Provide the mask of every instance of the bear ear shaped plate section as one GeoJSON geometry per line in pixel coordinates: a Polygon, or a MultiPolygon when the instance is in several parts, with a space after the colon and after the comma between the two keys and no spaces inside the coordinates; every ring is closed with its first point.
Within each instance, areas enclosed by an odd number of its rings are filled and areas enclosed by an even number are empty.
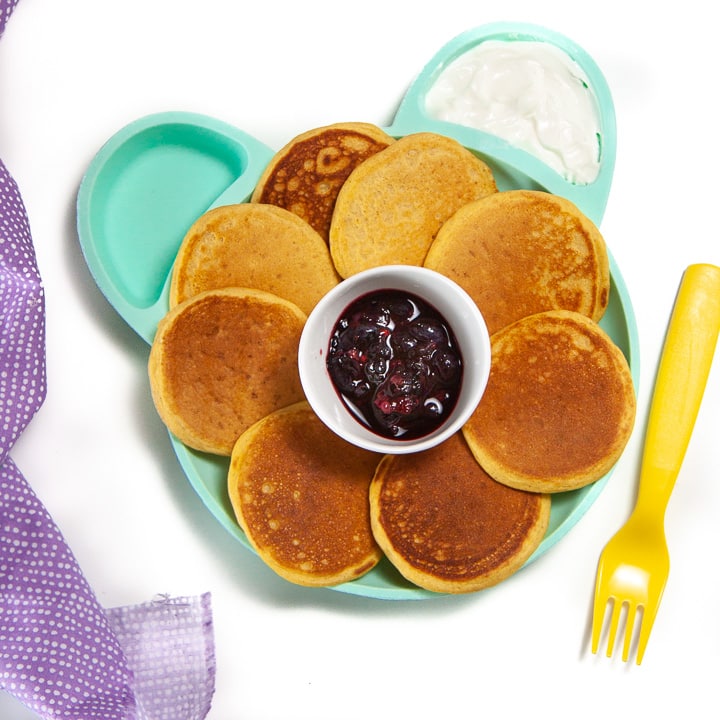
{"type": "Polygon", "coordinates": [[[500,190],[518,187],[543,190],[566,197],[599,226],[605,210],[614,172],[616,149],[616,122],[614,106],[606,79],[592,57],[569,38],[541,26],[513,23],[492,23],[464,32],[450,41],[428,62],[404,96],[388,132],[396,136],[424,130],[451,136],[476,153],[491,166],[500,190]],[[547,103],[548,93],[561,99],[563,115],[552,117],[552,109],[559,103],[547,103]],[[492,116],[483,110],[483,102],[493,106],[492,116]],[[527,80],[532,65],[532,85],[527,80]],[[503,96],[492,93],[499,88],[503,96]]]}
{"type": "Polygon", "coordinates": [[[171,269],[185,232],[196,218],[212,207],[246,200],[250,196],[260,174],[273,154],[271,150],[247,134],[214,118],[191,113],[167,112],[144,117],[124,127],[106,142],[93,159],[81,182],[77,200],[77,231],[85,260],[98,287],[118,313],[147,343],[152,342],[158,322],[167,311],[167,296],[171,269]]]}

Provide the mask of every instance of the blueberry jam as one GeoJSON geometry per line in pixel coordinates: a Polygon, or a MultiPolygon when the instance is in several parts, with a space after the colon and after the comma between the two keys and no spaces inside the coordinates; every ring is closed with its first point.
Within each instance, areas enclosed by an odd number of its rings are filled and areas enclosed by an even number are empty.
{"type": "Polygon", "coordinates": [[[377,434],[401,440],[409,440],[427,435],[443,423],[453,410],[459,393],[463,369],[461,356],[454,336],[447,322],[435,308],[413,294],[394,290],[382,290],[360,297],[347,307],[335,325],[329,344],[327,367],[335,388],[353,412],[377,434]]]}

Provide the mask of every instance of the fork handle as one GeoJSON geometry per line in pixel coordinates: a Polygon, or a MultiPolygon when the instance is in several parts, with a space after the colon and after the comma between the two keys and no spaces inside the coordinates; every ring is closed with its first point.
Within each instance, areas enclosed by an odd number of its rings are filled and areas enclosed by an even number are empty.
{"type": "Polygon", "coordinates": [[[708,264],[697,264],[688,266],[683,275],[670,320],[659,364],[646,432],[639,489],[638,504],[649,503],[664,512],[685,455],[697,416],[712,363],[714,351],[720,329],[720,267],[708,264]]]}

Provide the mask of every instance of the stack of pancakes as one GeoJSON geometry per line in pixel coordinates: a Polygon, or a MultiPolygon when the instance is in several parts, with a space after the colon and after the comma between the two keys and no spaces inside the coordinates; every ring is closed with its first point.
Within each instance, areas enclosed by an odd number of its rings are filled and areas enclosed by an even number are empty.
{"type": "Polygon", "coordinates": [[[515,573],[537,549],[548,527],[552,494],[585,486],[603,476],[619,458],[634,424],[635,396],[627,360],[599,324],[609,301],[610,283],[606,245],[597,227],[567,200],[537,190],[498,191],[490,166],[452,139],[425,131],[395,140],[367,123],[339,123],[306,132],[292,140],[273,158],[249,201],[208,211],[193,224],[181,244],[171,278],[169,311],[159,326],[150,354],[149,375],[156,410],[172,433],[195,450],[229,457],[228,491],[238,522],[259,555],[279,576],[299,585],[332,585],[357,578],[374,567],[384,555],[408,581],[434,592],[463,593],[489,587],[515,573]],[[424,265],[452,278],[474,298],[490,329],[493,358],[487,391],[467,425],[449,441],[423,453],[382,457],[352,446],[325,428],[305,401],[297,374],[297,345],[305,320],[319,299],[343,278],[370,267],[393,263],[424,265]]]}

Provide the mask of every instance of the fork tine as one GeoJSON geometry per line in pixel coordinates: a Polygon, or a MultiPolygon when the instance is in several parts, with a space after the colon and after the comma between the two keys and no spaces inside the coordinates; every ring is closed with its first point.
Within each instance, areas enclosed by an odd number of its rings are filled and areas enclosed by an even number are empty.
{"type": "Polygon", "coordinates": [[[619,624],[621,605],[613,596],[603,598],[599,588],[597,589],[593,612],[592,636],[591,649],[593,654],[597,654],[599,647],[602,633],[606,625],[609,627],[606,653],[607,657],[611,656],[615,641],[619,624]]]}
{"type": "Polygon", "coordinates": [[[592,637],[591,650],[593,654],[596,654],[598,650],[601,633],[603,626],[606,612],[607,602],[603,603],[596,597],[593,612],[592,637]]]}
{"type": "Polygon", "coordinates": [[[629,600],[625,602],[627,608],[626,621],[622,657],[623,662],[627,662],[630,653],[630,649],[636,625],[636,620],[639,616],[640,629],[641,633],[643,624],[642,609],[634,602],[629,600]]]}
{"type": "Polygon", "coordinates": [[[600,632],[602,631],[603,621],[605,618],[605,605],[599,605],[596,601],[593,613],[593,627],[592,644],[591,649],[594,656],[597,652],[598,646],[600,643],[600,632]]]}
{"type": "Polygon", "coordinates": [[[616,642],[617,632],[619,625],[621,611],[623,604],[613,597],[611,600],[612,604],[612,612],[610,621],[610,625],[607,644],[606,656],[611,657],[616,642]]]}
{"type": "Polygon", "coordinates": [[[605,594],[602,587],[602,563],[598,568],[596,582],[593,609],[592,632],[591,649],[593,654],[597,653],[601,636],[605,621],[609,599],[605,594]]]}

